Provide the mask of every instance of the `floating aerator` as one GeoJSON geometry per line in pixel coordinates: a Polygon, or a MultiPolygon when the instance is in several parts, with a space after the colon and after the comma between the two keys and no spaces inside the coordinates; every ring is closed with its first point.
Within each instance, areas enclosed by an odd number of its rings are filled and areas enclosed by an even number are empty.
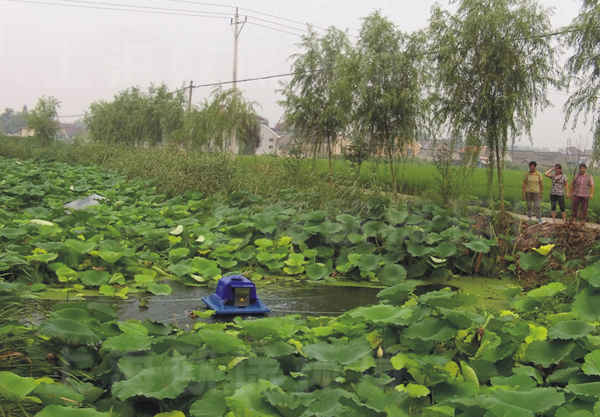
{"type": "Polygon", "coordinates": [[[239,275],[232,275],[221,278],[217,286],[216,292],[208,297],[202,297],[202,299],[209,308],[215,310],[215,314],[219,315],[232,314],[262,314],[270,312],[270,309],[263,304],[257,296],[255,284],[246,277],[239,275]]]}

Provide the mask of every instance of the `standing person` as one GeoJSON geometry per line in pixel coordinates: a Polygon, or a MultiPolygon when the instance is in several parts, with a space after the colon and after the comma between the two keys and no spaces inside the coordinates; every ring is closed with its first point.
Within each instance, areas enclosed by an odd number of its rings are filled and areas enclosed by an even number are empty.
{"type": "Polygon", "coordinates": [[[571,195],[573,200],[572,203],[571,220],[573,221],[577,219],[579,206],[581,205],[581,210],[579,214],[579,220],[585,223],[587,215],[589,200],[593,198],[594,184],[592,176],[586,172],[588,167],[583,163],[579,165],[579,173],[576,174],[571,185],[571,195]]]}
{"type": "Polygon", "coordinates": [[[551,213],[552,221],[555,222],[556,214],[556,205],[558,203],[564,223],[566,222],[565,195],[568,199],[570,197],[568,185],[568,177],[562,173],[562,168],[561,164],[556,164],[554,167],[546,171],[544,175],[552,180],[552,183],[550,191],[551,213]],[[556,173],[551,174],[553,170],[556,173]]]}
{"type": "Polygon", "coordinates": [[[540,202],[541,196],[543,189],[542,174],[536,170],[537,164],[534,160],[529,163],[529,170],[525,175],[523,186],[523,197],[527,202],[527,215],[530,222],[532,215],[532,202],[534,206],[535,213],[539,223],[542,223],[541,215],[540,202]]]}

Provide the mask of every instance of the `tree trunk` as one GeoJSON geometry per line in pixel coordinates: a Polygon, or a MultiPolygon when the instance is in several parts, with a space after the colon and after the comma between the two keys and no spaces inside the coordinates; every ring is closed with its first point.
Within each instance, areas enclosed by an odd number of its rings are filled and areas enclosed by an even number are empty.
{"type": "Polygon", "coordinates": [[[502,165],[500,158],[499,145],[498,143],[495,150],[496,156],[496,161],[498,181],[501,212],[503,214],[505,214],[504,193],[503,180],[503,176],[502,165]]]}
{"type": "Polygon", "coordinates": [[[333,171],[332,154],[331,141],[331,137],[329,134],[327,137],[328,152],[329,164],[329,182],[330,186],[333,186],[333,171]]]}
{"type": "Polygon", "coordinates": [[[392,191],[393,189],[395,199],[398,200],[399,196],[396,178],[394,164],[392,148],[392,145],[388,143],[388,156],[390,165],[390,169],[392,184],[392,191]]]}

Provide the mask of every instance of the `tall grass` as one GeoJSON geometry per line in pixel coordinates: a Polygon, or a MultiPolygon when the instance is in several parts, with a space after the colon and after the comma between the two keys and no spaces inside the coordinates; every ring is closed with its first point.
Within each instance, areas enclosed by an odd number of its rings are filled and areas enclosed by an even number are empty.
{"type": "MultiPolygon", "coordinates": [[[[145,148],[123,147],[94,143],[69,145],[58,143],[46,147],[32,138],[12,138],[0,136],[0,156],[27,159],[63,162],[73,164],[94,164],[106,169],[115,169],[130,178],[152,179],[158,191],[172,197],[193,190],[209,195],[226,195],[242,191],[251,192],[273,200],[290,199],[301,193],[297,204],[316,207],[343,206],[347,209],[360,210],[373,195],[388,201],[391,197],[390,169],[385,162],[369,161],[362,164],[360,171],[342,159],[334,159],[335,186],[331,187],[327,182],[329,168],[327,159],[238,156],[234,158],[227,154],[193,152],[178,148],[145,148]]],[[[441,203],[439,184],[435,179],[437,172],[435,166],[409,159],[398,164],[396,172],[400,193],[424,197],[435,203],[441,203]]],[[[498,189],[496,181],[489,187],[486,168],[475,168],[462,171],[458,194],[459,198],[486,205],[497,201],[498,189]],[[491,190],[492,202],[488,201],[491,190]]],[[[506,169],[504,176],[505,186],[505,198],[510,207],[522,201],[522,182],[526,172],[506,169]]],[[[589,210],[600,217],[600,200],[591,200],[589,210]]],[[[550,179],[544,178],[544,202],[549,200],[550,179]]]]}

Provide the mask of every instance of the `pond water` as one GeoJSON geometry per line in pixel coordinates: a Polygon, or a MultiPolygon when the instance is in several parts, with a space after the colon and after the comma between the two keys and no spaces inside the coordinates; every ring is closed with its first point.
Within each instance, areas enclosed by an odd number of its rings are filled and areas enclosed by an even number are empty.
{"type": "MultiPolygon", "coordinates": [[[[270,316],[280,316],[290,314],[299,314],[305,316],[336,316],[354,308],[378,303],[379,299],[375,296],[382,288],[327,285],[304,282],[283,282],[257,285],[257,292],[262,302],[272,309],[270,316]]],[[[173,289],[172,295],[164,296],[150,296],[146,298],[147,303],[146,307],[140,307],[141,299],[134,295],[126,300],[116,300],[86,294],[86,301],[97,301],[112,305],[117,311],[120,320],[136,319],[141,320],[149,319],[160,322],[174,324],[183,328],[194,325],[197,321],[188,315],[195,310],[207,310],[206,306],[200,298],[214,293],[214,287],[191,287],[175,281],[169,283],[173,289]]],[[[418,295],[448,287],[454,290],[477,295],[479,300],[476,307],[485,310],[509,309],[509,302],[503,294],[506,289],[515,283],[511,281],[470,277],[455,277],[450,280],[439,283],[427,283],[418,287],[415,292],[418,295]]],[[[53,303],[66,301],[66,294],[55,288],[42,296],[42,303],[48,308],[40,308],[38,320],[43,318],[43,310],[51,309],[53,303]]],[[[210,321],[231,321],[233,317],[226,316],[222,318],[211,317],[210,321]]]]}

